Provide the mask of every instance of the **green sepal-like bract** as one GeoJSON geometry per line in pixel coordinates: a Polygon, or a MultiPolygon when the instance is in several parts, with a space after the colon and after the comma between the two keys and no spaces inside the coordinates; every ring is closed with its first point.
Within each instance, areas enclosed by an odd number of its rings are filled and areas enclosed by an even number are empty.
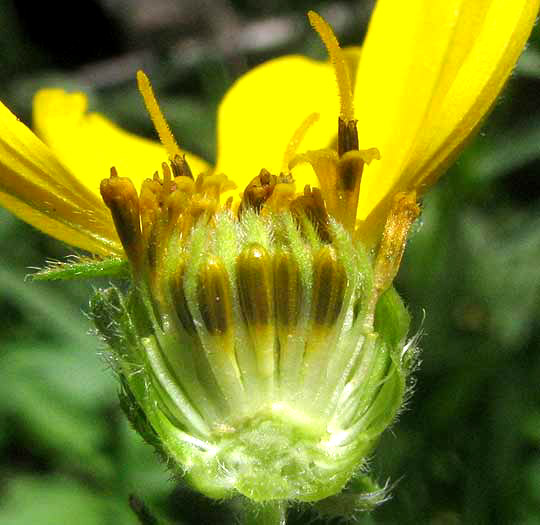
{"type": "Polygon", "coordinates": [[[388,499],[390,488],[387,484],[381,487],[363,472],[356,472],[349,481],[342,492],[319,501],[315,505],[315,510],[321,515],[330,519],[336,518],[355,521],[361,513],[371,511],[388,499]]]}
{"type": "Polygon", "coordinates": [[[71,258],[69,262],[53,261],[49,261],[47,266],[29,275],[29,279],[37,281],[66,280],[72,280],[98,278],[128,278],[130,274],[129,264],[126,259],[120,258],[110,258],[100,259],[79,256],[71,258]]]}

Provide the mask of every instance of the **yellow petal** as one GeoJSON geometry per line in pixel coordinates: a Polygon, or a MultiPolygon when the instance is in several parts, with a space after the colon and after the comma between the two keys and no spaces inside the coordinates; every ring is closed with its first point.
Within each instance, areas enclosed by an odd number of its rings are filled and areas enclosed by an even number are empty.
{"type": "Polygon", "coordinates": [[[454,157],[466,139],[477,127],[503,86],[525,43],[539,8],[539,0],[448,0],[437,2],[430,0],[411,0],[404,2],[393,0],[379,0],[371,21],[357,73],[355,100],[361,147],[378,147],[382,159],[366,170],[362,183],[358,217],[365,220],[375,210],[380,217],[395,192],[417,189],[422,192],[441,172],[450,158],[454,157]]]}
{"type": "MultiPolygon", "coordinates": [[[[71,246],[83,249],[93,254],[104,256],[123,255],[123,251],[118,240],[98,236],[95,231],[82,228],[81,225],[65,220],[56,214],[47,213],[51,210],[40,208],[32,203],[28,204],[12,195],[0,192],[0,205],[10,211],[15,215],[48,235],[64,242],[71,246]]],[[[86,210],[79,212],[90,217],[91,212],[86,210]]],[[[4,176],[0,165],[0,178],[4,176]]],[[[111,230],[110,234],[116,236],[116,232],[111,230]]]]}
{"type": "MultiPolygon", "coordinates": [[[[98,113],[87,113],[87,97],[81,93],[68,94],[59,89],[46,89],[38,92],[34,99],[34,128],[36,132],[66,166],[95,194],[99,196],[99,186],[102,179],[107,178],[111,167],[115,166],[120,175],[131,178],[137,189],[145,178],[151,177],[155,171],[160,170],[161,163],[168,161],[166,151],[160,143],[142,138],[123,130],[98,113]]],[[[194,175],[208,170],[209,166],[201,159],[194,155],[186,153],[186,157],[194,175]]]]}
{"type": "Polygon", "coordinates": [[[477,128],[483,117],[489,110],[507,80],[525,45],[539,10],[540,0],[526,0],[507,2],[499,0],[490,4],[490,9],[486,14],[484,24],[467,56],[456,73],[453,83],[444,93],[431,115],[428,130],[420,147],[424,146],[426,151],[422,151],[422,168],[419,172],[416,184],[421,187],[432,183],[434,177],[440,174],[439,166],[444,165],[445,159],[458,150],[464,139],[477,128]]]}
{"type": "MultiPolygon", "coordinates": [[[[239,79],[227,93],[220,106],[218,116],[218,158],[216,172],[223,172],[235,181],[241,191],[264,168],[273,173],[279,173],[283,156],[295,131],[309,115],[315,112],[320,114],[320,120],[310,128],[300,146],[300,151],[328,147],[337,133],[337,120],[339,113],[339,103],[336,83],[331,65],[298,56],[286,56],[266,63],[254,69],[239,79]]],[[[308,169],[301,175],[295,172],[296,183],[302,185],[308,183],[317,184],[312,170],[308,169]]]]}
{"type": "Polygon", "coordinates": [[[0,194],[0,203],[24,220],[52,236],[75,246],[103,255],[107,255],[120,252],[120,246],[108,211],[103,203],[83,185],[62,164],[48,147],[44,144],[1,103],[0,104],[0,194]]]}

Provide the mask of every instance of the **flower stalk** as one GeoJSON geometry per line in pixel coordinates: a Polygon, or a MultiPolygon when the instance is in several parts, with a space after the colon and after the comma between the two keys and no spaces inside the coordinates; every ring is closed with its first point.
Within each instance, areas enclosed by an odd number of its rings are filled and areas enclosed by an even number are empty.
{"type": "Polygon", "coordinates": [[[240,507],[237,516],[240,525],[286,525],[287,505],[285,501],[277,501],[267,502],[262,505],[258,505],[244,498],[238,505],[240,507]]]}

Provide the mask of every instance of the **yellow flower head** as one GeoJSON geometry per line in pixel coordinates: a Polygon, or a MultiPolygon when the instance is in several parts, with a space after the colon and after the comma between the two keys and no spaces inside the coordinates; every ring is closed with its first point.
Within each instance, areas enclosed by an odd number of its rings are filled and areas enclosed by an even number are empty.
{"type": "Polygon", "coordinates": [[[319,500],[342,489],[400,408],[414,363],[414,340],[406,343],[409,315],[391,285],[399,266],[409,229],[419,213],[417,201],[457,155],[468,137],[476,130],[502,88],[524,46],[539,9],[540,0],[378,0],[363,48],[341,49],[329,25],[312,11],[308,18],[326,46],[331,60],[322,63],[298,56],[282,57],[262,65],[238,80],[222,100],[218,117],[218,159],[214,167],[179,148],[159,107],[148,78],[139,71],[137,81],[161,144],[126,134],[100,115],[87,113],[85,95],[44,89],[34,100],[34,134],[0,104],[0,204],[48,234],[99,256],[127,256],[135,285],[125,295],[114,288],[98,293],[91,304],[96,325],[111,347],[123,385],[128,413],[138,430],[184,468],[192,484],[211,496],[222,497],[237,491],[257,501],[277,499],[319,500]]]}

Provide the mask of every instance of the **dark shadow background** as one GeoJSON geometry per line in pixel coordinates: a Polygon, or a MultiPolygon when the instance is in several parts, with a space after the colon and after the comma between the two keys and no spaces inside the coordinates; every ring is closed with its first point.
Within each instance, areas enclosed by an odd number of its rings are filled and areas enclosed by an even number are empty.
{"type": "MultiPolygon", "coordinates": [[[[411,238],[397,286],[413,313],[416,331],[422,326],[422,362],[414,397],[391,432],[386,433],[370,465],[378,481],[398,480],[392,499],[374,513],[359,519],[364,524],[540,524],[540,325],[538,312],[540,301],[540,41],[537,29],[526,53],[483,130],[425,201],[422,223],[411,238]]],[[[0,483],[0,523],[12,525],[75,523],[79,525],[136,524],[127,504],[129,494],[135,492],[174,522],[186,524],[234,523],[226,507],[193,494],[175,482],[146,445],[129,428],[118,407],[115,380],[98,353],[98,343],[84,314],[91,287],[88,283],[47,284],[24,282],[30,268],[42,266],[46,258],[63,259],[70,250],[2,211],[0,215],[0,483]]],[[[211,160],[215,153],[215,111],[220,99],[235,77],[268,58],[292,51],[320,57],[323,50],[304,16],[309,8],[317,9],[332,23],[344,44],[360,43],[372,2],[316,2],[281,0],[263,4],[254,0],[89,0],[67,3],[0,0],[0,98],[28,123],[32,96],[39,87],[56,85],[88,92],[92,106],[130,130],[153,137],[151,126],[135,88],[135,70],[142,67],[150,74],[166,115],[182,146],[211,160]]],[[[310,508],[291,511],[291,523],[321,523],[310,508]]]]}

